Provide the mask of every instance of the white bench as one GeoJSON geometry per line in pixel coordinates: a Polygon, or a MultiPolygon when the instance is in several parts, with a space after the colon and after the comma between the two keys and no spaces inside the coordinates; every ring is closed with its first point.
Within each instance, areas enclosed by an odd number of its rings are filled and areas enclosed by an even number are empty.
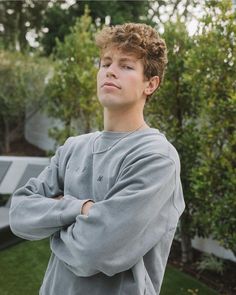
{"type": "MultiPolygon", "coordinates": [[[[32,177],[37,177],[40,173],[49,163],[49,158],[35,157],[14,157],[0,156],[0,195],[11,195],[18,188],[22,186],[32,177]]],[[[8,201],[4,206],[0,206],[0,250],[7,247],[20,241],[21,239],[17,237],[11,232],[9,224],[9,213],[10,203],[11,197],[8,201]]]]}

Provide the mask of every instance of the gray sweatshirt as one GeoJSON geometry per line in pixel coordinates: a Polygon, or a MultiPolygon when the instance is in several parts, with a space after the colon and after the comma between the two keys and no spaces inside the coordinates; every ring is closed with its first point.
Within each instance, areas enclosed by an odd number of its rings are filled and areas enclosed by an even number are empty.
{"type": "Polygon", "coordinates": [[[24,187],[18,189],[13,196],[10,211],[10,225],[12,230],[17,236],[30,240],[39,240],[50,236],[51,256],[39,294],[44,295],[154,295],[159,294],[169,252],[179,218],[185,208],[180,179],[180,164],[178,155],[175,149],[157,129],[148,128],[131,133],[121,132],[100,131],[68,138],[64,145],[58,148],[49,165],[37,178],[31,178],[24,187]],[[83,204],[88,198],[95,202],[87,215],[81,215],[81,209],[83,204]],[[60,201],[52,198],[61,194],[65,195],[60,201]]]}

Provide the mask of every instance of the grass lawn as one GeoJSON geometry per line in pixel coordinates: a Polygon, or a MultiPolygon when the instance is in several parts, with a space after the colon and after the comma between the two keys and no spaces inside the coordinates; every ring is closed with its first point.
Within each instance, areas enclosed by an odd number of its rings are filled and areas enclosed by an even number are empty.
{"type": "MultiPolygon", "coordinates": [[[[50,253],[49,248],[49,240],[41,240],[43,241],[24,242],[0,252],[0,295],[38,295],[38,291],[46,268],[50,253]]],[[[166,272],[162,288],[161,295],[177,295],[181,294],[196,295],[216,295],[218,293],[210,289],[193,278],[183,273],[172,267],[168,266],[166,272]]],[[[87,295],[91,294],[83,294],[87,295]]]]}

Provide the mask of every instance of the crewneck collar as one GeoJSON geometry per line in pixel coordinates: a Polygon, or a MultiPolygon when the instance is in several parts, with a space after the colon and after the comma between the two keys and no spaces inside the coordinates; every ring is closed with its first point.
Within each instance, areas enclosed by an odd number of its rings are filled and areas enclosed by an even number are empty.
{"type": "Polygon", "coordinates": [[[115,131],[104,131],[106,130],[101,131],[101,138],[111,138],[109,139],[118,138],[130,133],[130,136],[132,136],[136,134],[143,134],[151,132],[159,132],[158,129],[152,128],[144,128],[146,129],[138,130],[132,133],[132,131],[119,132],[115,131]]]}

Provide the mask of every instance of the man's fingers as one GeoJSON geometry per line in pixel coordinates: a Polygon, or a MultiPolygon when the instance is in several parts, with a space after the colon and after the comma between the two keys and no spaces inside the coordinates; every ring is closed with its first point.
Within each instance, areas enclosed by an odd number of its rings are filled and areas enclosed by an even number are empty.
{"type": "Polygon", "coordinates": [[[60,196],[53,197],[54,199],[59,200],[63,198],[65,196],[61,195],[58,195],[60,196]]]}

